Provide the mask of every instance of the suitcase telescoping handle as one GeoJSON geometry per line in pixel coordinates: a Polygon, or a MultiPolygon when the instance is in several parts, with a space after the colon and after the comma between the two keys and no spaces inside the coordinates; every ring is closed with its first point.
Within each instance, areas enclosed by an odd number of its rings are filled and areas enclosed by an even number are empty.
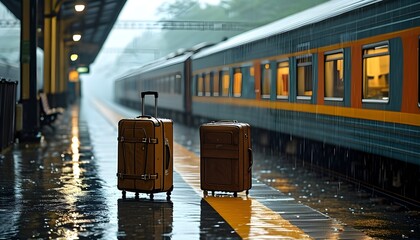
{"type": "Polygon", "coordinates": [[[143,91],[145,92],[141,92],[142,106],[142,116],[145,116],[145,96],[148,95],[154,95],[155,101],[155,117],[157,117],[157,106],[158,92],[154,91],[143,91]]]}

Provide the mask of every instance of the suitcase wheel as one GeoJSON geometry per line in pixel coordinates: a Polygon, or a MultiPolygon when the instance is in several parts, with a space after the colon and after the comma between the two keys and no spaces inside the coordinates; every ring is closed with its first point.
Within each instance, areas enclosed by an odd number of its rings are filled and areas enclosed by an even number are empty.
{"type": "MultiPolygon", "coordinates": [[[[204,197],[207,197],[208,196],[208,192],[209,191],[205,190],[203,192],[204,197]]],[[[215,195],[215,191],[211,191],[212,193],[213,198],[215,195]]]]}
{"type": "Polygon", "coordinates": [[[168,202],[171,198],[171,190],[166,193],[167,197],[166,198],[168,202]]]}
{"type": "Polygon", "coordinates": [[[237,192],[234,192],[233,196],[234,194],[234,197],[236,197],[238,196],[237,192]]]}
{"type": "Polygon", "coordinates": [[[138,200],[139,198],[139,192],[136,192],[135,195],[135,199],[138,200]]]}
{"type": "Polygon", "coordinates": [[[126,199],[126,192],[124,189],[122,192],[122,199],[126,199]]]}
{"type": "Polygon", "coordinates": [[[248,196],[249,192],[249,190],[246,190],[246,196],[248,196]]]}
{"type": "Polygon", "coordinates": [[[150,200],[153,200],[154,198],[154,194],[152,193],[150,193],[150,200]]]}

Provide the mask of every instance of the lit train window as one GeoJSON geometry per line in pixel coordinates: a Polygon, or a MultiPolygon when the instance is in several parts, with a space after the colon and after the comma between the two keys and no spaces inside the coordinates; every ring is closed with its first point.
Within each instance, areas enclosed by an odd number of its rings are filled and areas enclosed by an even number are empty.
{"type": "Polygon", "coordinates": [[[197,96],[203,96],[204,90],[204,81],[202,76],[201,75],[197,75],[196,77],[197,81],[197,96]]]}
{"type": "Polygon", "coordinates": [[[261,75],[262,73],[261,80],[261,97],[264,98],[270,98],[271,77],[271,70],[269,62],[264,64],[262,64],[262,68],[261,75]]]}
{"type": "Polygon", "coordinates": [[[277,89],[276,90],[278,99],[282,99],[288,98],[289,92],[289,63],[288,61],[284,61],[277,64],[277,83],[276,85],[277,89]]]}
{"type": "Polygon", "coordinates": [[[229,90],[230,80],[229,71],[227,70],[223,70],[222,72],[221,70],[221,75],[222,83],[221,88],[222,96],[229,96],[229,90]]]}
{"type": "Polygon", "coordinates": [[[213,74],[213,96],[219,96],[220,87],[219,76],[218,74],[213,74]]]}
{"type": "Polygon", "coordinates": [[[389,48],[388,43],[381,43],[379,44],[364,46],[363,51],[363,93],[363,101],[370,101],[370,100],[382,102],[388,102],[389,98],[389,81],[390,61],[389,48]]]}
{"type": "Polygon", "coordinates": [[[306,55],[308,56],[304,56],[297,59],[297,94],[298,98],[305,99],[310,98],[312,95],[312,81],[313,77],[312,64],[312,56],[310,55],[306,55]]]}
{"type": "Polygon", "coordinates": [[[326,53],[325,56],[324,81],[325,79],[324,86],[324,96],[326,100],[343,100],[344,96],[344,56],[343,52],[339,51],[339,52],[326,53]]]}
{"type": "Polygon", "coordinates": [[[235,68],[234,72],[233,87],[233,93],[234,97],[240,97],[242,94],[242,80],[243,76],[240,68],[235,68]]]}
{"type": "Polygon", "coordinates": [[[205,74],[204,81],[204,86],[205,96],[211,96],[211,84],[210,73],[206,73],[208,74],[205,74]]]}

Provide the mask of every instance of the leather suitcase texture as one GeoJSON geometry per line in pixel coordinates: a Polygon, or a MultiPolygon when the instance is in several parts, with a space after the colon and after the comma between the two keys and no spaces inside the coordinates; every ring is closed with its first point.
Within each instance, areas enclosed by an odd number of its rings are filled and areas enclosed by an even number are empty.
{"type": "Polygon", "coordinates": [[[252,156],[251,135],[251,128],[249,124],[245,123],[240,123],[236,121],[218,121],[220,122],[205,123],[200,126],[200,172],[201,188],[206,196],[208,191],[212,191],[213,196],[215,191],[233,192],[236,198],[237,192],[246,191],[247,196],[252,186],[252,166],[253,160],[252,156]]]}
{"type": "MultiPolygon", "coordinates": [[[[121,119],[118,124],[118,149],[117,186],[119,190],[122,190],[122,198],[126,199],[126,191],[135,192],[135,197],[139,199],[139,193],[149,193],[152,200],[156,192],[166,192],[169,201],[173,185],[173,124],[172,120],[143,115],[136,118],[128,119],[121,119]]],[[[147,95],[155,95],[155,116],[157,113],[157,104],[158,92],[141,92],[142,102],[142,114],[144,114],[144,97],[147,95]]]]}

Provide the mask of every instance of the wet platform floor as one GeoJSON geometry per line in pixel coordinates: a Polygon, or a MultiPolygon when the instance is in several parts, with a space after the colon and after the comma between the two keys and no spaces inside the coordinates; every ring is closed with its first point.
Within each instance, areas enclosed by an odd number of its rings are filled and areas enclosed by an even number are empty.
{"type": "Polygon", "coordinates": [[[199,187],[199,156],[195,150],[191,151],[191,141],[196,145],[197,138],[189,136],[188,129],[175,124],[174,163],[174,190],[171,196],[171,200],[167,202],[165,193],[157,193],[152,202],[146,194],[140,194],[140,199],[136,200],[133,193],[127,193],[127,199],[122,199],[121,191],[116,188],[117,134],[116,126],[119,119],[123,117],[133,117],[134,113],[100,101],[84,99],[81,103],[70,106],[54,125],[55,129],[43,128],[44,140],[39,144],[16,143],[12,149],[3,153],[0,159],[0,238],[9,239],[35,239],[57,238],[74,239],[83,238],[106,239],[246,239],[312,239],[369,239],[366,235],[301,203],[277,190],[255,180],[248,196],[241,192],[236,199],[230,194],[216,192],[216,196],[204,197],[199,187]]]}

